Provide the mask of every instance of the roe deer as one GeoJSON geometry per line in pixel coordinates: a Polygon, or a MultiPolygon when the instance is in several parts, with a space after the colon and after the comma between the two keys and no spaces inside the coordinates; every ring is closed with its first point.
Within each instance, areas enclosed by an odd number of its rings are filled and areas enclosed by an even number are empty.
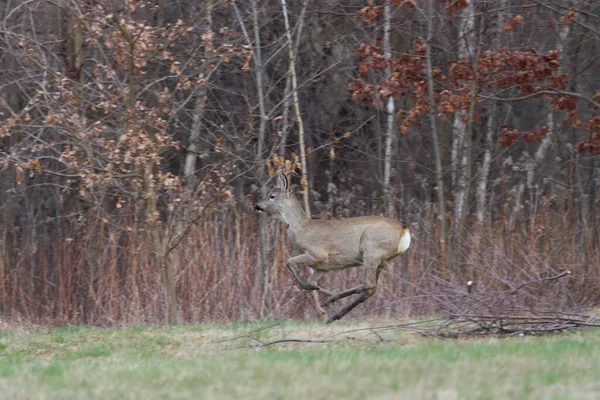
{"type": "Polygon", "coordinates": [[[314,220],[308,218],[299,202],[290,190],[288,176],[282,173],[279,177],[279,185],[274,187],[266,198],[258,203],[255,208],[258,212],[265,212],[275,215],[286,225],[288,234],[298,255],[290,258],[287,262],[287,266],[301,288],[307,290],[316,290],[328,296],[321,306],[325,307],[340,299],[355,294],[359,295],[352,303],[329,318],[328,323],[338,320],[375,293],[377,283],[381,270],[390,264],[391,260],[405,252],[409,247],[411,240],[409,228],[390,218],[375,216],[367,216],[334,220],[314,220]],[[317,280],[328,272],[360,266],[364,269],[364,283],[352,288],[335,294],[317,285],[317,280]],[[303,265],[313,268],[314,272],[308,281],[303,281],[295,267],[303,265]]]}

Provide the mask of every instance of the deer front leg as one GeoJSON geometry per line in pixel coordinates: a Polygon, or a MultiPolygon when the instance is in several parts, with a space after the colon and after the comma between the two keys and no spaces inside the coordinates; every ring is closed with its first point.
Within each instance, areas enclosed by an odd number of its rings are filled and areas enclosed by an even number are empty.
{"type": "Polygon", "coordinates": [[[291,272],[300,287],[305,290],[316,290],[328,296],[332,296],[332,292],[329,291],[316,285],[316,281],[324,274],[320,271],[316,271],[312,278],[309,282],[304,281],[300,276],[295,266],[298,265],[305,265],[309,266],[316,264],[322,260],[309,253],[306,253],[293,257],[288,260],[286,265],[291,272]]]}

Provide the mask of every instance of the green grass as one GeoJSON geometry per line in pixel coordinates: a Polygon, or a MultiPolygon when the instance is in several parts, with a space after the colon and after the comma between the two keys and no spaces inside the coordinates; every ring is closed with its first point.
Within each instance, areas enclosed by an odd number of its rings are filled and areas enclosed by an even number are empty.
{"type": "MultiPolygon", "coordinates": [[[[253,339],[247,338],[217,343],[272,324],[264,322],[255,324],[239,323],[229,325],[181,326],[156,329],[143,326],[126,329],[101,329],[73,327],[36,331],[0,331],[0,398],[6,399],[346,399],[596,399],[600,391],[600,331],[588,331],[543,337],[519,337],[504,339],[442,340],[424,338],[405,332],[387,332],[398,339],[392,342],[361,342],[348,340],[324,344],[282,344],[255,349],[233,348],[281,338],[281,328],[277,326],[252,334],[253,339]]],[[[325,337],[361,326],[347,322],[331,326],[287,321],[283,323],[288,338],[312,339],[325,337]]],[[[340,339],[359,338],[369,331],[341,334],[340,339]]]]}

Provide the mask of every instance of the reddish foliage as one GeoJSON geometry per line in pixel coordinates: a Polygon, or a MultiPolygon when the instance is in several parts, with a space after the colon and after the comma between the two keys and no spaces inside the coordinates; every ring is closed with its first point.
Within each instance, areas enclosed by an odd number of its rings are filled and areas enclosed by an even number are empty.
{"type": "Polygon", "coordinates": [[[500,134],[499,139],[500,145],[504,148],[512,146],[521,136],[522,133],[518,130],[509,130],[506,125],[502,125],[500,134]]]}
{"type": "MultiPolygon", "coordinates": [[[[438,110],[440,114],[454,113],[460,110],[468,110],[473,96],[471,92],[474,79],[477,91],[511,88],[518,88],[522,97],[540,92],[565,89],[569,76],[559,72],[558,52],[554,50],[544,53],[539,53],[534,50],[513,52],[503,50],[498,52],[487,51],[478,59],[474,71],[472,59],[464,58],[450,63],[447,76],[443,76],[441,68],[435,66],[433,73],[436,80],[442,81],[445,88],[438,96],[440,102],[438,110]]],[[[391,74],[381,84],[371,84],[357,78],[349,87],[354,100],[371,103],[374,108],[381,109],[387,98],[409,92],[414,98],[414,109],[398,113],[399,118],[404,116],[400,124],[400,132],[405,133],[429,107],[425,99],[427,86],[425,76],[423,57],[426,51],[426,42],[419,38],[414,45],[414,55],[402,55],[395,59],[386,60],[382,50],[376,46],[363,44],[357,51],[363,62],[357,67],[361,77],[365,79],[370,71],[380,71],[390,66],[391,74]]],[[[552,99],[555,111],[569,111],[572,126],[579,126],[581,122],[576,112],[576,98],[566,95],[552,95],[544,94],[552,99]]],[[[520,135],[507,130],[504,134],[503,143],[513,143],[520,135]]],[[[546,135],[542,129],[526,135],[526,141],[534,141],[546,135]]]]}
{"type": "Polygon", "coordinates": [[[571,96],[555,96],[552,101],[552,103],[554,106],[554,111],[557,112],[565,110],[571,111],[575,111],[576,107],[576,99],[571,96]]]}
{"type": "Polygon", "coordinates": [[[445,90],[440,93],[441,101],[438,109],[440,113],[453,113],[459,110],[463,109],[467,109],[469,106],[470,97],[468,93],[464,94],[464,90],[461,92],[452,92],[448,90],[445,90]]]}
{"type": "MultiPolygon", "coordinates": [[[[569,118],[564,123],[578,128],[583,124],[577,111],[577,98],[564,92],[570,79],[569,75],[560,71],[559,53],[556,49],[543,53],[532,50],[511,51],[504,49],[499,51],[484,51],[476,61],[467,57],[449,62],[446,76],[441,67],[433,66],[433,73],[437,86],[444,89],[435,94],[439,116],[445,118],[444,114],[449,114],[461,111],[463,119],[467,119],[469,114],[464,112],[470,109],[472,101],[480,102],[479,93],[492,92],[502,89],[516,89],[521,97],[542,97],[548,99],[553,106],[554,112],[568,112],[569,118]]],[[[426,42],[420,38],[414,41],[414,49],[412,54],[407,54],[388,60],[379,47],[363,44],[357,52],[362,61],[358,67],[358,72],[362,79],[356,79],[349,87],[354,101],[369,102],[374,108],[381,109],[388,98],[404,94],[410,94],[412,108],[398,111],[397,115],[400,120],[400,132],[405,133],[428,109],[426,72],[424,66],[424,59],[427,49],[426,42]],[[391,72],[384,81],[377,83],[368,83],[364,81],[371,71],[381,71],[389,67],[391,72]]],[[[546,126],[530,132],[509,129],[504,127],[500,136],[502,146],[509,146],[522,136],[525,142],[536,142],[545,137],[548,131],[546,126]]],[[[524,23],[523,15],[516,15],[505,23],[505,30],[514,32],[524,23]]],[[[447,1],[446,6],[451,13],[455,13],[467,7],[469,3],[465,0],[447,1]]],[[[572,22],[576,12],[572,9],[566,18],[572,22]]],[[[476,103],[472,115],[476,121],[479,114],[476,103]]],[[[362,10],[363,14],[377,12],[366,7],[362,10]]],[[[593,98],[600,102],[600,92],[593,98]]]]}
{"type": "Polygon", "coordinates": [[[517,15],[505,22],[505,24],[504,29],[509,32],[515,32],[517,31],[519,26],[523,23],[524,19],[522,15],[517,15]]]}
{"type": "Polygon", "coordinates": [[[558,72],[560,65],[558,61],[558,52],[554,50],[544,54],[538,54],[535,50],[511,52],[504,50],[495,55],[493,52],[487,52],[483,55],[481,64],[486,64],[487,72],[491,74],[486,86],[490,87],[505,88],[516,86],[520,86],[521,95],[525,96],[534,93],[535,89],[531,85],[538,83],[543,83],[548,79],[548,84],[557,88],[561,88],[565,86],[566,75],[559,75],[558,72]]]}
{"type": "Polygon", "coordinates": [[[468,5],[470,0],[446,0],[446,8],[450,13],[453,16],[457,13],[469,6],[468,5]]]}
{"type": "Polygon", "coordinates": [[[381,13],[382,7],[380,6],[367,6],[356,12],[357,15],[362,16],[364,20],[368,22],[372,22],[376,21],[381,13]]]}
{"type": "MultiPolygon", "coordinates": [[[[600,103],[600,92],[598,92],[592,97],[595,102],[600,103]]],[[[597,110],[598,108],[592,104],[589,104],[589,106],[592,110],[593,109],[597,110]]]]}
{"type": "MultiPolygon", "coordinates": [[[[466,58],[450,63],[449,76],[447,80],[447,89],[441,93],[442,101],[439,108],[440,113],[452,113],[461,109],[466,110],[469,106],[471,95],[472,80],[476,78],[476,86],[478,91],[502,88],[519,87],[522,96],[529,95],[545,88],[554,89],[564,89],[568,76],[564,74],[558,74],[559,65],[558,60],[558,54],[555,50],[544,54],[539,54],[533,50],[512,52],[504,50],[499,52],[487,51],[477,60],[477,69],[473,71],[473,62],[466,58]],[[536,83],[538,87],[533,87],[536,83]]],[[[563,100],[559,106],[570,110],[572,104],[563,100]]]]}
{"type": "Polygon", "coordinates": [[[582,123],[578,112],[575,110],[573,110],[569,112],[569,121],[571,122],[571,126],[575,128],[577,128],[581,127],[582,123]]]}
{"type": "MultiPolygon", "coordinates": [[[[426,98],[427,90],[427,84],[424,74],[424,65],[422,56],[425,52],[426,46],[424,40],[416,40],[415,45],[415,55],[402,55],[396,59],[386,60],[381,49],[375,46],[363,44],[358,51],[358,55],[365,61],[359,65],[359,74],[365,77],[369,71],[375,71],[384,69],[389,66],[391,72],[388,78],[379,85],[367,83],[359,79],[354,80],[349,86],[353,100],[370,103],[374,108],[382,109],[387,99],[404,93],[410,93],[414,98],[414,106],[408,111],[401,110],[396,113],[400,121],[400,131],[403,135],[408,132],[408,128],[416,122],[429,108],[426,98]]],[[[434,74],[441,75],[441,70],[437,67],[434,74]]]]}
{"type": "Polygon", "coordinates": [[[574,8],[570,8],[566,15],[562,16],[560,20],[562,22],[569,25],[573,23],[575,21],[576,17],[576,11],[578,11],[574,8]]]}
{"type": "Polygon", "coordinates": [[[536,142],[540,141],[546,137],[549,131],[549,129],[546,125],[542,127],[537,129],[531,132],[523,132],[525,142],[528,143],[536,142]]]}
{"type": "Polygon", "coordinates": [[[415,49],[414,51],[415,55],[421,56],[425,56],[426,52],[426,41],[422,39],[419,39],[415,40],[415,49]]]}
{"type": "Polygon", "coordinates": [[[546,126],[539,128],[533,131],[523,131],[516,129],[510,130],[506,125],[502,125],[499,139],[501,146],[505,148],[513,145],[519,138],[523,137],[524,141],[527,143],[537,142],[542,140],[549,133],[549,128],[546,126]]]}
{"type": "Polygon", "coordinates": [[[393,0],[393,4],[396,6],[398,6],[412,9],[416,7],[415,0],[393,0]]]}
{"type": "Polygon", "coordinates": [[[596,116],[590,120],[586,123],[586,131],[590,136],[590,142],[583,142],[579,143],[578,148],[579,153],[583,153],[587,150],[591,153],[596,155],[600,155],[600,116],[596,116]]]}
{"type": "Polygon", "coordinates": [[[364,44],[357,50],[357,54],[364,60],[363,68],[368,68],[367,72],[370,70],[381,70],[386,68],[387,64],[385,56],[380,48],[376,46],[364,44]]]}
{"type": "Polygon", "coordinates": [[[428,86],[426,80],[422,80],[415,83],[414,88],[415,92],[414,93],[416,97],[416,102],[415,106],[408,111],[405,118],[401,120],[400,127],[400,131],[403,135],[407,133],[409,127],[417,123],[419,117],[425,114],[429,109],[429,105],[426,99],[426,95],[428,86]]]}
{"type": "Polygon", "coordinates": [[[370,102],[374,108],[378,109],[382,108],[382,103],[376,94],[378,92],[377,85],[369,84],[359,79],[355,79],[352,83],[349,84],[348,89],[352,94],[352,100],[362,102],[370,102]]]}

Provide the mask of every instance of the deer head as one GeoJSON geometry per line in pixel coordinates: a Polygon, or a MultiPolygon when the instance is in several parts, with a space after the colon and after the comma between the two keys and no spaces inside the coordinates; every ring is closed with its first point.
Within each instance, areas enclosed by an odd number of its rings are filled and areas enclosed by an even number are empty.
{"type": "Polygon", "coordinates": [[[284,204],[288,201],[291,194],[289,190],[289,182],[287,176],[284,174],[279,174],[278,179],[279,183],[269,193],[266,198],[256,204],[255,210],[259,212],[264,212],[275,215],[281,215],[284,211],[284,204]]]}
{"type": "Polygon", "coordinates": [[[265,212],[275,216],[289,228],[293,230],[300,228],[306,224],[308,220],[300,203],[290,189],[288,176],[282,172],[278,177],[278,183],[269,193],[266,198],[256,204],[255,210],[259,212],[265,212]]]}

